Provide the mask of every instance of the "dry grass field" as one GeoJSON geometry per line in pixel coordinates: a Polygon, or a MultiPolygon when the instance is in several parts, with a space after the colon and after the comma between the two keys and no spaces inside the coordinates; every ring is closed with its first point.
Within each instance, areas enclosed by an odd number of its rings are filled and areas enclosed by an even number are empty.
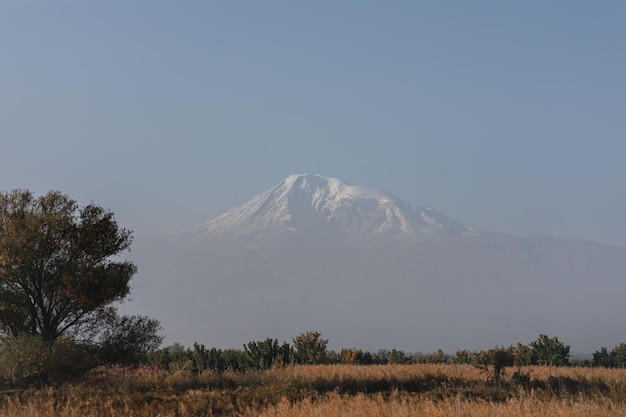
{"type": "Polygon", "coordinates": [[[0,402],[0,417],[74,417],[147,416],[176,417],[231,416],[235,417],[348,416],[370,417],[379,416],[454,416],[475,417],[516,416],[609,417],[626,415],[626,370],[617,369],[537,367],[509,368],[499,387],[489,380],[487,374],[470,365],[319,365],[315,366],[290,366],[255,372],[203,372],[196,375],[186,371],[169,372],[149,367],[134,369],[101,369],[93,372],[83,379],[63,386],[5,392],[0,402]]]}

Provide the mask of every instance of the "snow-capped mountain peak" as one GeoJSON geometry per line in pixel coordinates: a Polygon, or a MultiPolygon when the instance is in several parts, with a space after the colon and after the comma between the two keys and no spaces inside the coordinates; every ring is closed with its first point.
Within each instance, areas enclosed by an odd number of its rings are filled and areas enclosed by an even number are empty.
{"type": "Polygon", "coordinates": [[[325,177],[318,175],[300,174],[287,177],[278,187],[283,186],[282,188],[287,192],[296,192],[297,189],[313,193],[316,201],[325,198],[328,203],[336,203],[343,199],[363,199],[378,200],[382,202],[397,200],[397,198],[386,192],[372,188],[352,185],[347,184],[338,179],[325,177]]]}
{"type": "Polygon", "coordinates": [[[363,238],[376,236],[397,237],[415,237],[460,235],[475,232],[473,229],[434,210],[420,207],[400,200],[391,194],[377,189],[347,184],[337,179],[308,174],[299,174],[290,176],[267,191],[207,222],[182,233],[195,239],[222,237],[264,236],[270,234],[289,234],[299,236],[323,232],[341,233],[347,238],[363,238]]]}

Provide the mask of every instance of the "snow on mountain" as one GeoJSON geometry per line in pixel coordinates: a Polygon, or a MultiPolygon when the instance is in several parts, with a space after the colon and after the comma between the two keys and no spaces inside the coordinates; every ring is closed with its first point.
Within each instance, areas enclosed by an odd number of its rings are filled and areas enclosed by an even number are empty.
{"type": "Polygon", "coordinates": [[[446,216],[435,210],[416,206],[401,200],[387,192],[371,188],[346,184],[338,179],[308,174],[290,175],[277,185],[240,206],[234,207],[206,223],[181,233],[176,238],[188,237],[195,240],[203,238],[257,236],[271,234],[288,234],[300,236],[323,231],[339,233],[350,239],[375,236],[419,238],[429,236],[453,236],[476,233],[474,229],[446,216]]]}

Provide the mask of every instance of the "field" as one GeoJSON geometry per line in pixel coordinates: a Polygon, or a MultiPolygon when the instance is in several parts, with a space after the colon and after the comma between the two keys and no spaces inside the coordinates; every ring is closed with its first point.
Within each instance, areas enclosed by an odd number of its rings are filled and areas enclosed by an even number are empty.
{"type": "Polygon", "coordinates": [[[462,416],[466,417],[509,416],[616,417],[626,415],[626,370],[573,367],[537,367],[509,368],[498,386],[490,380],[488,374],[470,365],[420,365],[373,365],[367,366],[343,365],[288,366],[259,371],[217,373],[208,371],[197,374],[184,370],[166,371],[153,367],[143,367],[135,369],[109,368],[95,370],[81,380],[62,386],[4,392],[0,405],[0,417],[91,417],[130,416],[193,417],[216,416],[250,417],[327,416],[462,416]]]}

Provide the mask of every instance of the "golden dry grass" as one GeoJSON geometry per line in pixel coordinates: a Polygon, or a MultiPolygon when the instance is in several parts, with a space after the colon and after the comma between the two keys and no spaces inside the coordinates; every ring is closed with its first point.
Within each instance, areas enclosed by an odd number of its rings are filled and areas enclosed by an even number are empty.
{"type": "Polygon", "coordinates": [[[64,386],[5,393],[0,399],[0,417],[102,417],[106,416],[161,417],[194,417],[217,416],[247,417],[338,416],[370,417],[379,416],[454,416],[477,417],[516,416],[609,417],[626,415],[626,370],[581,368],[526,367],[521,370],[532,383],[526,386],[514,383],[513,372],[517,369],[509,369],[500,387],[495,387],[480,370],[470,365],[420,365],[361,366],[347,365],[294,366],[247,373],[227,372],[223,373],[205,372],[195,375],[187,371],[168,372],[148,367],[132,370],[116,369],[99,369],[82,381],[64,386]]]}
{"type": "Polygon", "coordinates": [[[617,406],[608,401],[569,401],[556,399],[545,401],[530,397],[524,397],[499,403],[453,398],[440,401],[425,400],[420,397],[395,393],[388,397],[380,394],[368,396],[361,394],[351,397],[330,394],[322,398],[305,400],[295,403],[284,401],[259,413],[253,410],[242,414],[242,417],[316,417],[339,416],[362,417],[419,417],[423,416],[434,417],[544,417],[549,416],[572,417],[623,417],[625,412],[624,406],[617,406]]]}

